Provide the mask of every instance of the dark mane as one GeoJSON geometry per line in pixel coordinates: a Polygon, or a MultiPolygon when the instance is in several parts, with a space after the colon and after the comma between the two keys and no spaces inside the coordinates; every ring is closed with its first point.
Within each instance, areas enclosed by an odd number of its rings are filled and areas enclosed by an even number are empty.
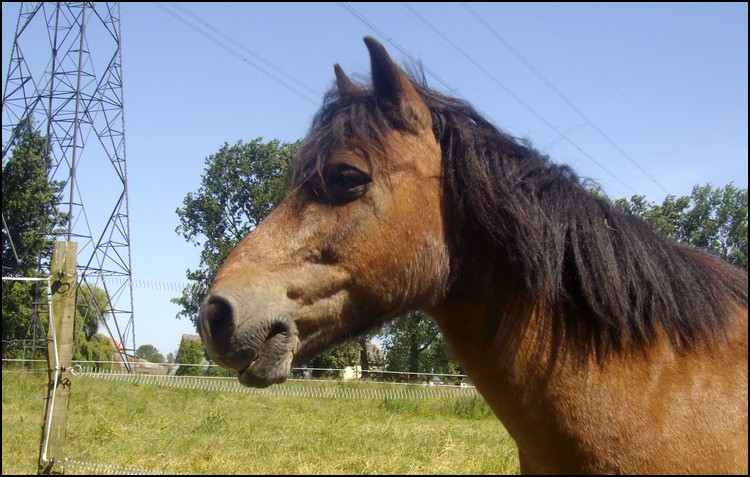
{"type": "MultiPolygon", "coordinates": [[[[661,327],[675,347],[691,347],[723,335],[734,302],[747,306],[747,274],[703,253],[666,241],[643,221],[615,210],[609,202],[593,196],[570,167],[555,163],[523,141],[498,130],[466,103],[431,90],[418,80],[413,82],[432,113],[433,131],[443,151],[443,184],[446,202],[455,208],[450,213],[459,226],[455,241],[465,234],[483,238],[487,246],[478,260],[464,260],[472,266],[485,261],[488,252],[518,276],[527,297],[549,305],[558,315],[567,317],[566,329],[581,330],[606,347],[650,343],[661,327]]],[[[321,174],[329,157],[352,139],[381,148],[386,134],[393,129],[414,132],[391,105],[381,102],[367,89],[340,96],[335,88],[329,92],[302,147],[294,169],[293,186],[302,186],[321,174]]]]}

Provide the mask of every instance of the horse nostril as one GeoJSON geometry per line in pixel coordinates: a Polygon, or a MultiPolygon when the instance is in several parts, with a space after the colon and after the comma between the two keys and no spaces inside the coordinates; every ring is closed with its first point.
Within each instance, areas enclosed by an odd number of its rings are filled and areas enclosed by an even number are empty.
{"type": "Polygon", "coordinates": [[[266,337],[266,340],[270,340],[277,335],[282,334],[289,335],[291,331],[288,323],[284,321],[277,321],[273,323],[266,337]]]}
{"type": "Polygon", "coordinates": [[[233,312],[232,307],[227,300],[220,297],[211,297],[204,306],[201,312],[201,316],[204,326],[207,326],[211,339],[215,341],[225,338],[231,333],[234,327],[233,312]]]}

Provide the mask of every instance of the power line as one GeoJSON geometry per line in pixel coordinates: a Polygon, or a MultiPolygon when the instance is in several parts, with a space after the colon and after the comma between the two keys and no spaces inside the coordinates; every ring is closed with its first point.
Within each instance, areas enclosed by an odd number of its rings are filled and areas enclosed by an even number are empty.
{"type": "Polygon", "coordinates": [[[214,27],[197,15],[193,13],[178,3],[174,3],[173,6],[174,6],[204,25],[207,28],[221,36],[235,45],[239,48],[252,56],[287,79],[291,81],[316,97],[321,97],[324,95],[297,79],[261,56],[259,54],[248,48],[220,30],[214,27]]]}
{"type": "MultiPolygon", "coordinates": [[[[448,43],[494,81],[535,116],[554,131],[582,154],[588,158],[634,194],[633,189],[603,165],[571,140],[492,75],[454,43],[445,36],[410,7],[406,5],[409,10],[434,30],[448,43]]],[[[242,61],[248,64],[307,101],[317,106],[318,102],[309,96],[251,60],[212,34],[197,26],[183,16],[158,2],[153,2],[161,9],[242,61]]],[[[224,38],[295,84],[315,95],[321,94],[282,70],[272,63],[213,26],[200,17],[178,4],[174,6],[208,29],[224,38]]],[[[419,62],[409,52],[396,42],[385,32],[345,2],[339,2],[340,6],[375,32],[380,37],[392,45],[413,62],[419,62]]],[[[423,70],[434,78],[450,92],[465,99],[458,90],[449,84],[429,68],[422,65],[423,70]]],[[[475,108],[486,117],[492,117],[477,107],[475,108]]],[[[498,129],[502,129],[493,121],[498,129]]]]}
{"type": "Polygon", "coordinates": [[[464,2],[460,4],[500,42],[561,99],[572,109],[593,129],[601,136],[617,151],[656,185],[669,195],[671,193],[652,176],[605,132],[598,126],[579,108],[574,104],[556,87],[548,80],[522,55],[503,37],[474,10],[464,2]]]}
{"type": "Polygon", "coordinates": [[[653,129],[659,135],[682,155],[685,160],[690,160],[687,153],[674,141],[669,137],[621,90],[610,80],[576,47],[574,43],[561,32],[536,6],[532,5],[534,9],[541,18],[545,20],[548,24],[598,75],[608,84],[642,117],[646,120],[653,129]]]}
{"type": "Polygon", "coordinates": [[[622,180],[596,159],[585,151],[539,113],[498,79],[442,32],[407,4],[403,4],[411,13],[445,41],[468,61],[488,77],[514,99],[538,119],[562,138],[573,147],[586,157],[597,165],[622,185],[636,195],[636,191],[622,180]]]}
{"type": "MultiPolygon", "coordinates": [[[[461,94],[459,90],[448,83],[399,44],[394,40],[385,32],[374,24],[348,4],[340,1],[339,5],[346,10],[353,16],[370,28],[383,40],[388,42],[397,49],[414,64],[419,64],[420,68],[432,77],[450,92],[468,102],[467,98],[461,94]]],[[[474,108],[487,118],[491,120],[496,127],[504,132],[509,133],[501,127],[497,125],[496,121],[487,113],[475,105],[474,108]]]]}
{"type": "MultiPolygon", "coordinates": [[[[320,100],[313,98],[267,70],[210,33],[197,26],[183,16],[158,2],[152,2],[158,7],[198,33],[211,41],[232,55],[265,75],[271,79],[316,107],[320,105],[320,100]]],[[[261,61],[268,66],[292,81],[314,94],[318,94],[315,90],[304,84],[249,49],[243,46],[238,42],[202,20],[196,15],[177,5],[175,5],[193,18],[230,41],[261,61]]]]}
{"type": "MultiPolygon", "coordinates": [[[[424,71],[446,88],[446,90],[468,102],[467,98],[460,93],[460,91],[448,83],[428,67],[423,64],[400,45],[396,42],[385,32],[379,28],[348,4],[340,1],[339,5],[349,13],[371,29],[384,41],[388,42],[397,49],[414,64],[419,64],[423,71],[424,71]]],[[[497,128],[504,132],[509,133],[499,126],[495,120],[487,113],[478,107],[473,107],[484,116],[493,122],[497,128]]]]}

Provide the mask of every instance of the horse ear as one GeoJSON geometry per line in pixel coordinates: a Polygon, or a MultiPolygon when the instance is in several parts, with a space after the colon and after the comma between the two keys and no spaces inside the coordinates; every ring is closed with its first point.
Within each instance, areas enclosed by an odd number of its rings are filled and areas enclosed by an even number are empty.
{"type": "Polygon", "coordinates": [[[367,36],[364,41],[370,53],[373,84],[376,96],[383,98],[399,106],[402,112],[408,118],[412,119],[424,128],[431,129],[431,118],[429,109],[406,74],[394,63],[381,43],[371,37],[367,36]]]}
{"type": "Polygon", "coordinates": [[[344,72],[338,63],[333,66],[334,68],[338,91],[341,96],[353,94],[361,90],[360,88],[353,83],[344,72]]]}

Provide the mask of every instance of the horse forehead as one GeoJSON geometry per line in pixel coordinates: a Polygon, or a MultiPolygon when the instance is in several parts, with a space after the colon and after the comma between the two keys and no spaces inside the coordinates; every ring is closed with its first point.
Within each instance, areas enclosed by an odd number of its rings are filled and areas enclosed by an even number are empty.
{"type": "Polygon", "coordinates": [[[440,174],[441,168],[441,149],[432,133],[427,134],[420,132],[416,134],[398,131],[394,131],[386,137],[382,160],[386,170],[390,172],[415,172],[423,176],[435,176],[440,174]]]}

